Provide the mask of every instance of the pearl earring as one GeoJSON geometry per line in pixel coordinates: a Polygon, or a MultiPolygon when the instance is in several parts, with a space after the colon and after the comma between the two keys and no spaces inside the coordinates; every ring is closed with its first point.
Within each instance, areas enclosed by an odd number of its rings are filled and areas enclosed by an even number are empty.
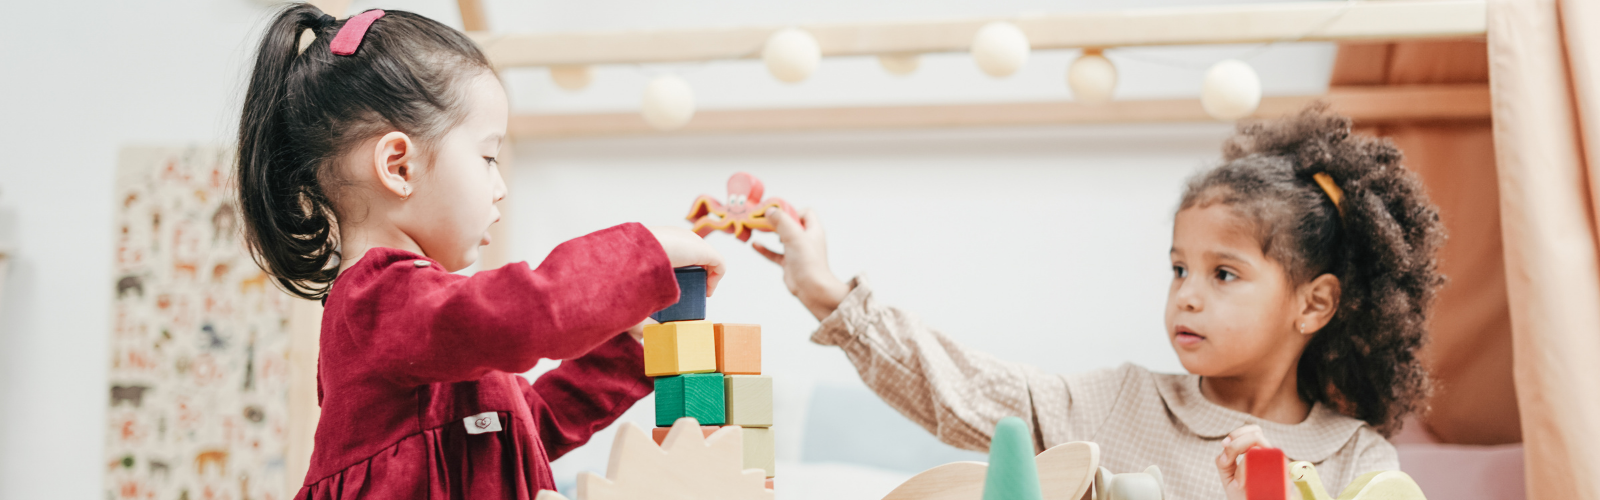
{"type": "Polygon", "coordinates": [[[1299,333],[1304,334],[1306,326],[1304,322],[1299,325],[1299,333]]]}

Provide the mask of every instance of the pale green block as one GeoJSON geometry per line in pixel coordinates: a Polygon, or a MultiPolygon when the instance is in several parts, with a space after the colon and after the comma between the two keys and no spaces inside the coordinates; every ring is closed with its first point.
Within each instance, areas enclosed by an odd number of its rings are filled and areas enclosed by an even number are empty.
{"type": "Polygon", "coordinates": [[[724,380],[724,393],[726,401],[726,418],[725,425],[737,425],[745,427],[770,427],[773,423],[773,388],[771,376],[762,375],[725,375],[724,380]]]}
{"type": "Polygon", "coordinates": [[[775,442],[772,428],[768,427],[760,428],[742,427],[743,469],[763,469],[767,478],[775,477],[775,442]]]}
{"type": "Polygon", "coordinates": [[[1018,417],[1006,417],[997,424],[991,443],[990,456],[984,487],[983,500],[1043,500],[1031,436],[1026,424],[1018,417]]]}

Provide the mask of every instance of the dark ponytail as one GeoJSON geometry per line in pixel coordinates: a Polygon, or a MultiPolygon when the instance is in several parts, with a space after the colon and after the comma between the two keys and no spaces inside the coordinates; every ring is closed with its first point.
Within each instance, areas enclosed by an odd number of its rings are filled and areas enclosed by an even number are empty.
{"type": "Polygon", "coordinates": [[[338,271],[339,221],[342,217],[362,217],[362,207],[339,203],[340,176],[336,165],[361,141],[395,130],[408,134],[427,150],[427,145],[465,118],[463,83],[491,69],[485,57],[463,33],[429,19],[404,11],[389,11],[370,26],[355,55],[333,55],[328,44],[345,21],[334,21],[314,5],[290,4],[276,15],[260,44],[244,104],[239,131],[236,175],[246,243],[257,263],[289,293],[312,300],[325,296],[338,271]],[[315,36],[303,52],[299,48],[299,37],[307,29],[315,36]]]}
{"type": "Polygon", "coordinates": [[[1362,419],[1387,436],[1399,430],[1403,417],[1419,410],[1430,391],[1427,374],[1416,354],[1426,340],[1426,322],[1437,291],[1445,280],[1437,271],[1436,253],[1446,239],[1437,208],[1430,202],[1420,178],[1401,165],[1402,153],[1388,140],[1352,135],[1350,119],[1329,113],[1319,104],[1289,118],[1243,124],[1224,147],[1224,164],[1190,180],[1179,209],[1218,203],[1229,205],[1256,222],[1264,253],[1286,267],[1293,283],[1305,283],[1323,274],[1333,274],[1341,283],[1340,304],[1331,321],[1309,341],[1298,363],[1297,386],[1303,400],[1325,403],[1354,418],[1362,419]],[[1320,173],[1327,173],[1345,194],[1338,207],[1313,178],[1320,173]]]}

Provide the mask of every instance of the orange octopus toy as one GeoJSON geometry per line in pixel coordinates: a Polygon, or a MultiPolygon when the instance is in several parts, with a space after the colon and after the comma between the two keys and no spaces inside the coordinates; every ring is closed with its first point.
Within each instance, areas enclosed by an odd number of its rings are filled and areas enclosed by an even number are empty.
{"type": "Polygon", "coordinates": [[[694,231],[703,238],[716,230],[736,235],[742,241],[748,241],[754,230],[771,232],[775,228],[765,215],[767,209],[777,207],[798,221],[798,216],[791,205],[779,198],[771,198],[763,201],[764,187],[761,181],[751,174],[740,172],[730,177],[727,184],[728,197],[726,206],[711,195],[701,195],[694,202],[686,219],[694,223],[694,231]]]}

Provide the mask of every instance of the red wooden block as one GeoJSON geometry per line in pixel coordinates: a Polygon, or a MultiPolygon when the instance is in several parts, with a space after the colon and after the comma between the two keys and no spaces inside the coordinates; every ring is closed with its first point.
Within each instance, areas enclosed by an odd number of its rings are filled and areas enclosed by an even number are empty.
{"type": "Polygon", "coordinates": [[[1288,481],[1285,456],[1282,450],[1274,448],[1253,448],[1245,453],[1245,488],[1248,500],[1286,500],[1288,481]]]}
{"type": "MultiPolygon", "coordinates": [[[[658,446],[662,445],[671,427],[657,427],[652,430],[652,437],[658,446]]],[[[721,428],[721,426],[702,426],[701,429],[704,437],[708,437],[713,433],[721,428]]]]}

